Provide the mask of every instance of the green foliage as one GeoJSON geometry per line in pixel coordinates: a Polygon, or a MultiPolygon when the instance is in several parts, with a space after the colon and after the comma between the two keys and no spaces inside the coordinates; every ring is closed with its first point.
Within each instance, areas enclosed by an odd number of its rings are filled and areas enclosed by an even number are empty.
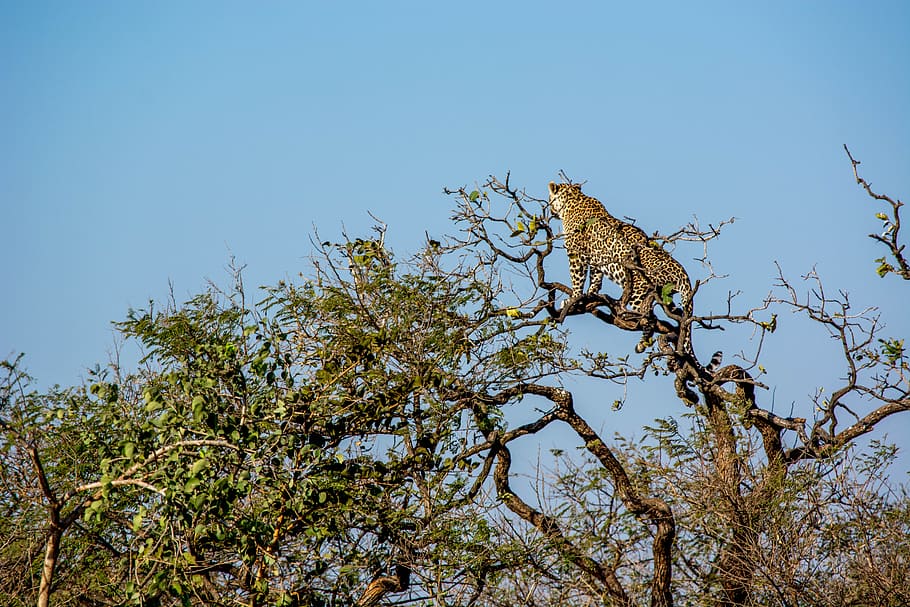
{"type": "Polygon", "coordinates": [[[878,264],[876,271],[879,276],[883,278],[889,273],[896,271],[893,265],[887,262],[885,257],[881,257],[874,260],[878,264]]]}
{"type": "Polygon", "coordinates": [[[881,344],[880,351],[885,360],[891,365],[895,365],[904,358],[904,340],[891,339],[887,340],[883,339],[879,339],[879,343],[881,344]]]}
{"type": "MultiPolygon", "coordinates": [[[[131,311],[117,329],[144,348],[143,370],[131,376],[97,370],[86,387],[47,394],[14,394],[10,378],[5,394],[3,451],[20,459],[26,485],[29,463],[21,448],[29,436],[42,436],[40,455],[58,496],[67,496],[61,515],[78,514],[78,523],[66,528],[58,598],[134,604],[233,604],[233,596],[251,604],[330,604],[333,596],[354,596],[376,568],[417,543],[448,560],[490,539],[482,520],[462,514],[476,460],[458,455],[472,433],[464,427],[465,394],[490,391],[561,353],[561,344],[543,329],[523,336],[495,311],[488,286],[469,277],[457,281],[428,254],[402,272],[380,240],[358,239],[324,248],[324,260],[311,280],[265,288],[260,302],[250,307],[239,280],[231,291],[212,288],[186,302],[131,311]],[[102,541],[108,565],[100,565],[90,547],[102,541]]],[[[7,544],[0,562],[21,571],[39,572],[41,535],[25,533],[23,543],[7,544]]],[[[33,494],[13,519],[41,521],[47,499],[33,494]]],[[[497,405],[487,404],[488,420],[500,419],[497,405]]],[[[25,575],[25,588],[37,586],[35,573],[25,575]]],[[[17,371],[16,361],[4,363],[8,372],[17,371]]]]}

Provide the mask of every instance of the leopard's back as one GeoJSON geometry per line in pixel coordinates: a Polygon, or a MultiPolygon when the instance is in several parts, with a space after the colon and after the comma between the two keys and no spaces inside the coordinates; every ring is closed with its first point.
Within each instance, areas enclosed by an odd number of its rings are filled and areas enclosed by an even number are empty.
{"type": "Polygon", "coordinates": [[[667,252],[658,245],[649,244],[639,250],[639,258],[645,274],[651,284],[651,292],[655,288],[659,291],[666,285],[672,286],[673,291],[679,293],[683,309],[687,306],[691,296],[692,290],[690,280],[683,266],[667,252]]]}
{"type": "Polygon", "coordinates": [[[621,229],[623,234],[637,249],[638,258],[645,275],[658,291],[666,285],[670,285],[675,292],[679,293],[684,308],[691,296],[691,284],[687,273],[683,266],[656,242],[647,236],[645,232],[636,226],[622,221],[623,225],[621,229]]]}

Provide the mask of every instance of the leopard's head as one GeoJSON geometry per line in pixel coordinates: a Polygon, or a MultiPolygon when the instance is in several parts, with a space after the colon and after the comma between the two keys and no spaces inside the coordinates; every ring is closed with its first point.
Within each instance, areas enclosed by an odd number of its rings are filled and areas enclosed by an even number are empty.
{"type": "Polygon", "coordinates": [[[557,217],[562,218],[564,210],[571,199],[582,196],[581,190],[579,185],[567,183],[557,184],[551,181],[548,186],[549,192],[549,204],[552,211],[557,217]]]}

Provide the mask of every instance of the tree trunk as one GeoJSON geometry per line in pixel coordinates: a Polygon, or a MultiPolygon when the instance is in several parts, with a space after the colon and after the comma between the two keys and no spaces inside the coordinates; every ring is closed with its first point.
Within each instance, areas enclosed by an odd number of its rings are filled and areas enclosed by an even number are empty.
{"type": "Polygon", "coordinates": [[[51,528],[46,544],[46,548],[37,602],[37,607],[48,607],[50,603],[50,597],[54,573],[58,559],[62,532],[58,525],[52,523],[51,528]]]}

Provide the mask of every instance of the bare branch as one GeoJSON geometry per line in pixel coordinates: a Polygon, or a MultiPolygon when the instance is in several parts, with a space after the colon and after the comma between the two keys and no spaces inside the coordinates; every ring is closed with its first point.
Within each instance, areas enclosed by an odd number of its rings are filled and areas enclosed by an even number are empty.
{"type": "Polygon", "coordinates": [[[880,264],[877,270],[881,277],[893,271],[906,280],[910,280],[910,265],[903,253],[905,245],[899,243],[899,234],[901,226],[900,210],[903,204],[899,199],[895,199],[887,195],[877,193],[872,190],[871,184],[858,174],[858,166],[862,163],[853,157],[845,143],[844,148],[850,160],[857,184],[861,185],[870,197],[878,201],[887,202],[891,207],[891,216],[879,212],[875,216],[883,222],[883,232],[879,234],[869,234],[869,237],[887,246],[891,256],[897,264],[897,269],[883,258],[876,260],[880,264]]]}

